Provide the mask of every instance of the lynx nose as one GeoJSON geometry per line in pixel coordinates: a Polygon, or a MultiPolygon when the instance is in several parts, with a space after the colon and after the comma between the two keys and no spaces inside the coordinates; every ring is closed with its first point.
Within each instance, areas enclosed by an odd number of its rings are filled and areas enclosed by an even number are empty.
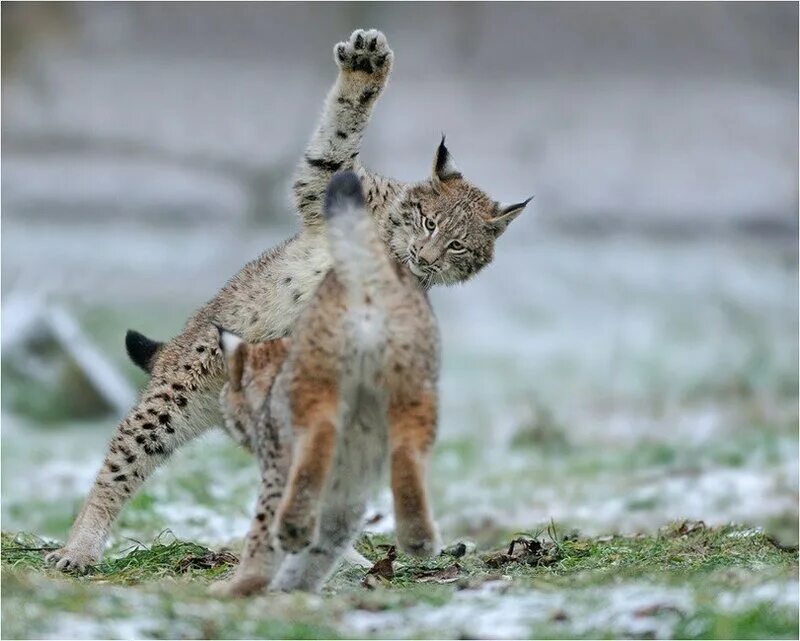
{"type": "Polygon", "coordinates": [[[422,248],[418,253],[418,264],[426,266],[436,263],[439,257],[439,252],[437,247],[431,243],[429,243],[422,248]]]}

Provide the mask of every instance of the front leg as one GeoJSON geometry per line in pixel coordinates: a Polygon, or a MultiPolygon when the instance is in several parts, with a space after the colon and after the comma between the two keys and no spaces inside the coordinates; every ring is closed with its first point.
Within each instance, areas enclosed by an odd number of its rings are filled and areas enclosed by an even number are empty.
{"type": "Polygon", "coordinates": [[[387,83],[392,66],[393,54],[383,34],[376,30],[355,30],[347,41],[338,43],[334,48],[334,59],[339,69],[338,78],[327,96],[320,121],[309,143],[296,173],[293,191],[295,205],[304,223],[308,225],[318,224],[322,221],[321,213],[324,191],[332,175],[338,170],[355,169],[364,131],[371,115],[374,104],[387,83]]]}
{"type": "Polygon", "coordinates": [[[214,584],[211,589],[214,595],[232,597],[247,596],[261,591],[266,588],[283,559],[283,552],[273,543],[272,528],[286,478],[286,469],[281,464],[280,459],[276,458],[266,462],[268,467],[262,475],[262,483],[255,514],[245,541],[245,545],[238,568],[231,580],[214,584]]]}

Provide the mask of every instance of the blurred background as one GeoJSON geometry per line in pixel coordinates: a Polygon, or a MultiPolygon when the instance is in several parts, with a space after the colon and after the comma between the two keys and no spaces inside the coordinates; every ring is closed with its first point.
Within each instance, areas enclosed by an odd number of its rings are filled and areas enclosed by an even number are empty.
{"type": "MultiPolygon", "coordinates": [[[[331,47],[357,27],[380,27],[396,53],[394,74],[366,136],[363,158],[371,168],[408,181],[427,176],[441,131],[464,174],[499,200],[516,201],[535,193],[534,203],[498,243],[496,261],[470,283],[431,294],[444,338],[442,426],[431,477],[443,538],[489,539],[495,531],[534,529],[550,521],[589,533],[652,531],[674,518],[750,524],[797,542],[798,490],[798,9],[795,3],[413,3],[119,3],[4,3],[2,14],[2,510],[4,528],[63,538],[91,483],[118,418],[131,403],[144,377],[126,359],[122,337],[129,326],[165,340],[244,263],[293,233],[298,226],[288,203],[289,180],[335,74],[331,47]]],[[[243,536],[257,485],[254,462],[217,433],[187,447],[152,480],[124,513],[113,540],[151,539],[163,528],[210,545],[243,536]]],[[[376,501],[373,528],[392,529],[386,495],[376,501]]]]}

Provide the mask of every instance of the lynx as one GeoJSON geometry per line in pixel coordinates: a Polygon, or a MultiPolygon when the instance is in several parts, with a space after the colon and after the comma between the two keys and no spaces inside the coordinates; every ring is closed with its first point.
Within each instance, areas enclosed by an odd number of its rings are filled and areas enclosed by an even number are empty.
{"type": "MultiPolygon", "coordinates": [[[[299,165],[293,187],[294,203],[302,221],[301,232],[249,263],[189,319],[181,334],[153,350],[145,360],[152,376],[135,407],[119,425],[94,484],[72,528],[66,545],[46,557],[57,569],[81,571],[100,560],[114,519],[154,469],[185,443],[220,423],[218,396],[224,381],[224,366],[214,322],[253,343],[287,336],[331,265],[321,207],[326,185],[338,170],[354,170],[362,181],[367,211],[375,223],[378,235],[396,261],[405,264],[423,288],[465,281],[491,262],[496,239],[523,210],[528,201],[508,206],[494,201],[460,174],[442,139],[436,151],[431,177],[416,183],[405,183],[370,172],[359,163],[361,139],[375,103],[388,81],[394,57],[382,32],[359,30],[333,48],[338,76],[325,101],[321,118],[299,165]]],[[[153,347],[145,343],[142,358],[153,347]]]]}
{"type": "Polygon", "coordinates": [[[364,209],[365,204],[357,175],[349,171],[333,177],[326,199],[332,267],[293,329],[293,336],[251,346],[232,333],[220,330],[220,344],[229,378],[220,397],[226,426],[238,438],[252,442],[262,469],[261,494],[239,569],[231,584],[219,591],[241,595],[266,585],[284,552],[289,553],[271,587],[279,590],[318,590],[359,532],[367,499],[389,461],[399,546],[412,555],[429,555],[436,551],[437,536],[426,491],[425,468],[436,430],[439,357],[438,329],[424,289],[408,267],[393,262],[364,209]],[[271,535],[274,530],[280,548],[274,546],[271,535]]]}

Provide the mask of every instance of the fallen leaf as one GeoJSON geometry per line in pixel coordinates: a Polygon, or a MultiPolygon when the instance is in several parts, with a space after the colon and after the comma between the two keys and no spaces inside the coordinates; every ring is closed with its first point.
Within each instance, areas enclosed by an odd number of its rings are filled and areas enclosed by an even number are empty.
{"type": "Polygon", "coordinates": [[[507,564],[513,563],[540,566],[553,564],[560,560],[562,553],[559,547],[551,542],[542,542],[536,539],[524,538],[518,538],[511,541],[506,552],[498,552],[483,558],[484,562],[490,568],[499,568],[507,564]]]}
{"type": "Polygon", "coordinates": [[[379,583],[378,578],[389,582],[394,576],[394,569],[393,564],[397,555],[395,546],[386,546],[386,556],[382,559],[378,560],[367,573],[362,581],[362,585],[373,590],[379,583]]]}
{"type": "Polygon", "coordinates": [[[694,532],[702,530],[706,528],[706,524],[702,521],[695,521],[683,520],[674,532],[678,535],[685,536],[694,532]]]}
{"type": "Polygon", "coordinates": [[[178,564],[177,568],[179,572],[186,572],[193,569],[210,569],[224,565],[234,565],[239,562],[238,558],[229,551],[214,552],[210,550],[202,555],[189,555],[183,558],[178,564]]]}
{"type": "Polygon", "coordinates": [[[364,578],[361,583],[362,587],[372,590],[379,586],[383,586],[388,584],[389,580],[378,575],[374,574],[367,574],[364,578]]]}
{"type": "Polygon", "coordinates": [[[461,573],[461,566],[457,563],[447,567],[432,571],[423,572],[416,575],[417,581],[423,583],[440,583],[438,584],[451,583],[457,581],[461,573]]]}

